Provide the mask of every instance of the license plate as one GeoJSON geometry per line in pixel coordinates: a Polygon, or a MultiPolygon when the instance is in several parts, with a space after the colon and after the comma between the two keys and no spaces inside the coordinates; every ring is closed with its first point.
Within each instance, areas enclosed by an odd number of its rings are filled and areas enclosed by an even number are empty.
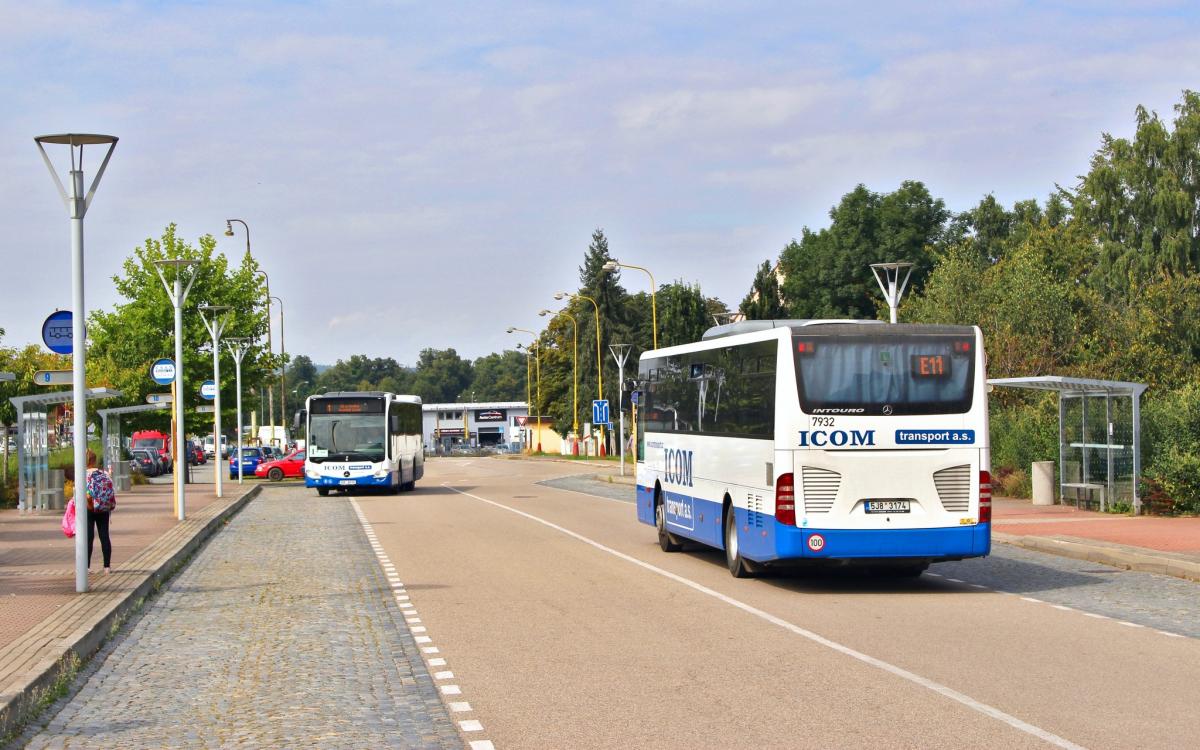
{"type": "Polygon", "coordinates": [[[352,485],[356,484],[356,481],[352,479],[344,479],[339,481],[339,485],[352,485]]]}
{"type": "Polygon", "coordinates": [[[906,513],[910,512],[910,500],[869,500],[864,503],[865,513],[906,513]]]}

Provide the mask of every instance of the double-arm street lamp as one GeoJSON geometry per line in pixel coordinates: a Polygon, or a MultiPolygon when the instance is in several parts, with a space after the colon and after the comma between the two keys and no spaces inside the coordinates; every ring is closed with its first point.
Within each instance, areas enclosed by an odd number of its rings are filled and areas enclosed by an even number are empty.
{"type": "MultiPolygon", "coordinates": [[[[272,326],[271,305],[272,296],[270,292],[269,277],[267,273],[261,269],[256,269],[255,273],[263,277],[265,283],[267,318],[267,355],[271,355],[273,350],[271,326],[272,326]]],[[[235,236],[232,226],[233,221],[241,224],[246,234],[246,255],[251,255],[250,231],[247,223],[243,219],[226,219],[227,227],[224,235],[230,237],[235,236]]],[[[266,421],[270,422],[270,433],[272,440],[275,436],[273,386],[268,386],[267,391],[268,400],[266,421]]]]}
{"type": "MultiPolygon", "coordinates": [[[[85,337],[84,322],[86,315],[84,296],[83,220],[118,140],[116,136],[89,134],[62,134],[35,137],[36,144],[67,208],[70,220],[72,252],[71,256],[73,304],[72,313],[72,365],[74,436],[73,443],[75,482],[74,496],[78,529],[88,528],[85,478],[87,467],[87,427],[85,368],[85,337]],[[68,145],[71,159],[68,186],[64,187],[44,148],[45,144],[68,145]],[[83,171],[83,150],[86,145],[108,146],[107,151],[90,187],[86,189],[83,171]]],[[[87,534],[76,534],[75,551],[76,591],[82,593],[88,591],[87,564],[88,553],[87,534]]]]}
{"type": "MultiPolygon", "coordinates": [[[[573,420],[573,429],[577,439],[579,435],[578,410],[578,324],[573,315],[564,309],[561,314],[565,315],[571,320],[573,327],[574,340],[573,355],[573,410],[572,414],[573,420]]],[[[552,310],[544,309],[539,312],[539,316],[556,315],[552,310]]]]}
{"type": "Polygon", "coordinates": [[[173,439],[175,447],[176,511],[179,522],[185,520],[185,483],[179,471],[187,472],[186,457],[183,448],[185,431],[184,424],[183,353],[182,308],[196,278],[195,270],[190,273],[186,289],[182,284],[182,278],[186,269],[193,268],[200,262],[192,259],[164,259],[155,261],[156,270],[174,307],[175,360],[175,391],[174,400],[176,411],[176,433],[173,439]],[[165,268],[175,268],[173,283],[168,283],[164,272],[165,268]]]}
{"type": "Polygon", "coordinates": [[[534,353],[536,372],[537,387],[536,391],[537,399],[537,408],[538,412],[537,419],[537,452],[541,454],[542,450],[541,440],[542,422],[540,410],[540,348],[537,333],[531,330],[515,327],[509,327],[506,331],[507,333],[522,332],[527,333],[534,337],[532,342],[528,351],[533,353],[533,347],[538,346],[539,352],[534,353]]]}
{"type": "Polygon", "coordinates": [[[212,339],[214,380],[215,386],[213,431],[214,437],[215,452],[218,457],[215,470],[215,485],[217,498],[223,498],[223,478],[219,459],[222,433],[221,426],[221,406],[220,391],[221,387],[219,361],[220,357],[220,338],[228,321],[227,313],[231,308],[225,305],[203,305],[199,308],[202,320],[212,339]],[[205,314],[212,315],[211,321],[205,314]]]}
{"type": "MultiPolygon", "coordinates": [[[[594,315],[596,346],[597,378],[597,399],[604,399],[603,390],[602,369],[600,320],[598,303],[590,296],[562,291],[554,294],[554,299],[560,301],[566,298],[578,298],[586,300],[591,303],[594,309],[594,315]]],[[[605,455],[604,427],[600,427],[601,434],[599,455],[605,455]]]]}
{"type": "Polygon", "coordinates": [[[656,283],[652,274],[647,268],[630,264],[620,262],[614,259],[607,262],[602,266],[602,270],[606,272],[612,272],[620,268],[631,268],[645,272],[650,278],[651,289],[650,290],[652,306],[652,330],[653,348],[658,349],[657,336],[656,297],[656,283]]]}
{"type": "MultiPolygon", "coordinates": [[[[236,384],[236,404],[237,420],[236,453],[232,454],[237,457],[238,475],[239,484],[243,483],[242,452],[242,438],[243,432],[242,411],[241,365],[248,348],[248,339],[239,337],[225,339],[235,360],[236,384]]],[[[221,472],[221,465],[218,457],[216,468],[219,476],[221,472]]],[[[219,458],[221,449],[218,437],[216,453],[219,458]]]]}

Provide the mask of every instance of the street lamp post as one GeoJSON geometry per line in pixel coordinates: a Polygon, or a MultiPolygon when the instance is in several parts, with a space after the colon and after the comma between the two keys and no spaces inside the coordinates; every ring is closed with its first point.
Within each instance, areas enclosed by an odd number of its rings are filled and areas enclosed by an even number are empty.
{"type": "MultiPolygon", "coordinates": [[[[271,355],[273,348],[271,326],[271,298],[268,274],[261,269],[256,269],[255,273],[263,277],[265,284],[267,315],[267,354],[271,355]]],[[[227,227],[224,235],[230,237],[235,236],[232,226],[233,222],[241,223],[246,233],[246,254],[251,255],[250,231],[247,223],[243,219],[226,219],[227,227]]],[[[270,434],[272,438],[275,436],[273,386],[269,385],[267,389],[267,417],[264,422],[270,421],[270,434]]]]}
{"type": "Polygon", "coordinates": [[[217,498],[223,498],[223,476],[220,470],[221,420],[221,404],[220,391],[221,387],[219,361],[220,349],[220,338],[228,321],[226,313],[232,308],[225,305],[204,305],[199,308],[202,321],[212,337],[213,349],[213,367],[215,388],[213,429],[214,433],[215,452],[218,457],[215,470],[215,493],[217,498]],[[207,312],[213,316],[211,321],[203,315],[207,312]]]}
{"type": "Polygon", "coordinates": [[[537,419],[537,452],[542,453],[541,437],[542,429],[542,418],[540,410],[540,343],[536,332],[526,329],[515,327],[509,327],[506,332],[511,333],[518,331],[530,334],[535,338],[531,345],[531,351],[534,346],[538,347],[538,351],[534,355],[537,385],[536,389],[538,414],[537,419]]]}
{"type": "MultiPolygon", "coordinates": [[[[573,410],[572,414],[573,418],[573,429],[577,440],[579,436],[578,407],[578,324],[574,316],[565,310],[560,312],[568,317],[571,321],[573,325],[574,342],[573,355],[573,410]]],[[[540,316],[554,315],[553,311],[544,309],[539,312],[540,316]]]]}
{"type": "Polygon", "coordinates": [[[656,283],[652,274],[647,268],[630,264],[620,262],[616,260],[610,260],[601,267],[604,272],[611,272],[621,268],[631,268],[645,272],[649,276],[651,285],[650,291],[652,304],[652,330],[653,348],[658,350],[657,335],[656,296],[656,283]]]}
{"type": "MultiPolygon", "coordinates": [[[[184,270],[198,265],[200,261],[189,259],[164,259],[155,261],[156,270],[174,307],[175,360],[176,367],[175,382],[176,433],[174,437],[175,449],[175,472],[186,471],[186,456],[183,451],[184,435],[183,339],[182,322],[182,307],[196,278],[194,270],[190,275],[186,289],[182,285],[182,277],[184,270]],[[163,268],[175,268],[173,285],[168,283],[163,268]]],[[[177,517],[179,521],[185,520],[185,483],[177,476],[176,487],[176,505],[177,517]]]]}
{"type": "MultiPolygon", "coordinates": [[[[591,303],[594,309],[596,346],[597,376],[597,399],[604,400],[603,390],[602,367],[600,321],[598,302],[590,296],[562,291],[554,294],[554,298],[560,301],[567,297],[584,299],[591,303]]],[[[601,457],[605,455],[604,427],[600,427],[600,446],[599,453],[601,457]]]]}
{"type": "MultiPolygon", "coordinates": [[[[226,340],[235,361],[236,383],[236,402],[237,420],[236,453],[238,464],[238,483],[242,485],[243,479],[242,456],[242,438],[243,432],[241,370],[241,364],[248,349],[247,338],[230,338],[226,340]]],[[[216,463],[218,474],[222,471],[219,458],[216,463]]],[[[216,450],[218,458],[220,455],[220,446],[219,441],[216,450]]]]}
{"type": "MultiPolygon", "coordinates": [[[[34,137],[36,144],[67,208],[71,224],[73,314],[72,331],[72,365],[74,436],[73,442],[75,481],[74,499],[76,508],[77,528],[87,529],[86,477],[87,428],[85,366],[85,336],[84,323],[86,316],[84,293],[83,221],[118,140],[116,136],[89,134],[61,134],[34,137]],[[68,187],[64,187],[44,148],[44,144],[69,145],[71,163],[68,187]],[[82,164],[84,145],[107,145],[108,149],[90,187],[86,191],[82,164]]],[[[86,533],[77,533],[75,541],[76,592],[81,593],[88,591],[87,538],[86,533]]]]}
{"type": "MultiPolygon", "coordinates": [[[[526,420],[531,415],[527,412],[531,411],[532,403],[530,392],[531,386],[531,371],[530,350],[526,348],[527,372],[526,384],[527,388],[527,411],[526,420]]],[[[518,349],[522,349],[523,345],[519,342],[516,347],[518,349]]],[[[530,432],[527,427],[526,432],[527,437],[530,433],[530,432]]],[[[533,447],[530,444],[530,449],[533,447]]]]}
{"type": "MultiPolygon", "coordinates": [[[[284,334],[285,333],[284,320],[284,307],[282,301],[279,297],[270,297],[278,304],[280,315],[280,336],[281,346],[280,350],[281,356],[280,385],[280,421],[281,429],[285,430],[288,423],[286,416],[286,385],[285,381],[286,365],[286,350],[284,334]]],[[[284,442],[281,437],[281,448],[284,442]]],[[[274,433],[272,433],[272,439],[274,439],[274,433]]]]}

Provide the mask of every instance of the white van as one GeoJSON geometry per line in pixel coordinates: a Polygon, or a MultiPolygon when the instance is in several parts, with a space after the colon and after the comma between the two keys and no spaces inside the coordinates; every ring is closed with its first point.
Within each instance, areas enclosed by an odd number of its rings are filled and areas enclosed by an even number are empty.
{"type": "MultiPolygon", "coordinates": [[[[215,454],[213,436],[210,434],[205,437],[203,443],[203,449],[206,456],[211,459],[215,454]]],[[[221,437],[221,458],[223,459],[228,456],[227,438],[223,434],[221,437]]]]}

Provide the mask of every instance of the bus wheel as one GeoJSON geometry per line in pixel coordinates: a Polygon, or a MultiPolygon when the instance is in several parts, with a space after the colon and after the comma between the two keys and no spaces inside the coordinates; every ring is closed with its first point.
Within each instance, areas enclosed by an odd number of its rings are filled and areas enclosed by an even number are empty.
{"type": "Polygon", "coordinates": [[[325,497],[329,495],[330,491],[328,488],[322,488],[317,488],[318,496],[325,497]]]}
{"type": "Polygon", "coordinates": [[[656,526],[658,533],[658,539],[660,547],[664,552],[677,552],[681,550],[683,545],[677,536],[666,530],[665,523],[665,504],[660,500],[656,502],[655,511],[656,526]]]}
{"type": "Polygon", "coordinates": [[[269,470],[268,475],[269,480],[275,482],[282,481],[284,475],[282,470],[278,467],[274,467],[269,470]]]}
{"type": "Polygon", "coordinates": [[[759,566],[741,556],[738,541],[735,510],[731,505],[727,511],[725,521],[725,547],[727,566],[731,574],[736,578],[746,578],[756,576],[760,570],[759,566]]]}

